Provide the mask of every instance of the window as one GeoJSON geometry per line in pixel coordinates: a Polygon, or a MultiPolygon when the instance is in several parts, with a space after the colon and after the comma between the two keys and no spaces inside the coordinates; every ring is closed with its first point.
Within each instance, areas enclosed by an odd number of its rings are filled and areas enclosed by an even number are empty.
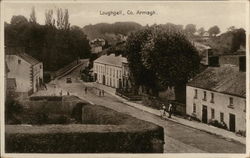
{"type": "Polygon", "coordinates": [[[194,98],[196,99],[198,97],[198,93],[197,89],[195,89],[195,93],[194,98]]]}
{"type": "Polygon", "coordinates": [[[206,101],[207,100],[206,95],[206,91],[204,91],[204,95],[203,100],[206,101]]]}
{"type": "Polygon", "coordinates": [[[19,58],[18,60],[18,64],[21,64],[21,60],[19,58]]]}
{"type": "Polygon", "coordinates": [[[196,104],[194,102],[193,107],[193,113],[196,113],[196,104]]]}
{"type": "Polygon", "coordinates": [[[215,111],[212,107],[211,112],[211,118],[214,119],[215,117],[215,111]]]}
{"type": "Polygon", "coordinates": [[[229,105],[232,106],[233,106],[233,98],[231,96],[229,99],[229,105]]]}
{"type": "Polygon", "coordinates": [[[211,101],[209,102],[214,103],[214,93],[211,93],[211,101]]]}
{"type": "Polygon", "coordinates": [[[220,122],[224,122],[224,113],[220,113],[220,122]]]}

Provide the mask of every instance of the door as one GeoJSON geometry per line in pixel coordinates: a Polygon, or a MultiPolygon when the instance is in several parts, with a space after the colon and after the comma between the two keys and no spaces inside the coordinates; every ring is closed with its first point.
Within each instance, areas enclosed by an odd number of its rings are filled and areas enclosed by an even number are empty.
{"type": "Polygon", "coordinates": [[[102,84],[105,85],[105,75],[103,75],[103,79],[102,84]]]}
{"type": "Polygon", "coordinates": [[[229,130],[233,132],[235,132],[235,115],[233,114],[229,114],[229,130]]]}
{"type": "Polygon", "coordinates": [[[207,106],[203,105],[202,110],[202,121],[203,123],[207,123],[207,106]]]}

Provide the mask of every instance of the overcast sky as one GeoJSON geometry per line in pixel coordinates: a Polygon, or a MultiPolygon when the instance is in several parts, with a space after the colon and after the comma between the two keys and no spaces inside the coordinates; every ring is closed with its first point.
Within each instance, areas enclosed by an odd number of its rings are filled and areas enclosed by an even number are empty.
{"type": "Polygon", "coordinates": [[[9,23],[12,16],[15,15],[23,15],[28,18],[29,18],[30,13],[33,6],[35,7],[37,19],[38,23],[43,24],[45,19],[44,14],[46,9],[50,9],[63,8],[69,10],[70,20],[71,25],[76,25],[83,27],[84,25],[100,23],[100,22],[111,23],[122,21],[133,21],[139,23],[143,25],[149,24],[150,25],[155,23],[158,24],[164,24],[168,22],[176,24],[186,25],[191,23],[196,25],[198,28],[203,27],[207,30],[210,26],[218,25],[222,32],[226,31],[228,27],[232,26],[236,26],[238,28],[245,28],[246,22],[246,3],[240,2],[153,2],[155,3],[149,2],[107,2],[109,3],[99,2],[92,3],[87,3],[4,3],[4,20],[9,23]],[[126,15],[128,9],[135,12],[138,10],[147,11],[154,11],[157,13],[153,16],[143,15],[126,15]],[[100,15],[100,11],[118,11],[122,10],[125,15],[111,16],[104,15],[100,15]]]}

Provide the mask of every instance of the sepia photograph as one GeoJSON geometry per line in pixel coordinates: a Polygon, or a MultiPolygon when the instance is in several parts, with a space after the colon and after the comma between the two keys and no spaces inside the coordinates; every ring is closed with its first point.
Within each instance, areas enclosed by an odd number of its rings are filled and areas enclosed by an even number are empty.
{"type": "Polygon", "coordinates": [[[63,1],[1,1],[1,48],[2,75],[3,84],[1,99],[1,152],[3,156],[14,157],[19,154],[92,154],[173,154],[188,153],[199,154],[203,153],[224,154],[238,154],[245,158],[247,152],[246,142],[247,128],[247,98],[246,53],[248,49],[246,45],[249,19],[248,1],[199,1],[157,1],[129,1],[63,1]]]}

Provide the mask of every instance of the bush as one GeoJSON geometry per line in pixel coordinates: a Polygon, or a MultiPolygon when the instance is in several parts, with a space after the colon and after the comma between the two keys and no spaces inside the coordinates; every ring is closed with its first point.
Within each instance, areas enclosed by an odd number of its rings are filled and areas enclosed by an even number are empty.
{"type": "Polygon", "coordinates": [[[30,100],[33,101],[45,100],[50,101],[62,101],[62,96],[34,96],[30,97],[30,100]]]}
{"type": "Polygon", "coordinates": [[[51,81],[51,77],[50,73],[48,73],[44,72],[43,76],[44,80],[45,83],[49,83],[51,81]]]}
{"type": "Polygon", "coordinates": [[[241,136],[246,137],[246,131],[240,130],[236,132],[236,134],[241,136]]]}
{"type": "Polygon", "coordinates": [[[226,122],[220,122],[217,120],[210,120],[208,124],[209,124],[216,127],[224,129],[228,129],[226,124],[224,123],[226,122]]]}
{"type": "Polygon", "coordinates": [[[20,122],[19,118],[17,116],[23,112],[23,107],[18,101],[11,98],[8,98],[7,96],[5,103],[5,120],[7,124],[19,124],[20,122]]]}

